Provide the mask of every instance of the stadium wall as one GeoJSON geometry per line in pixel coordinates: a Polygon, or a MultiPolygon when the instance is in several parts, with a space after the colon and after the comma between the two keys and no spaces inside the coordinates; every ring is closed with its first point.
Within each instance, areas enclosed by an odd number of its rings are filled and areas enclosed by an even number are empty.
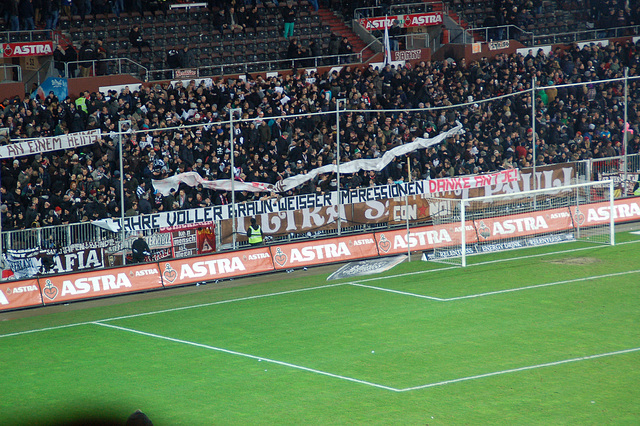
{"type": "Polygon", "coordinates": [[[25,95],[25,88],[23,82],[11,82],[5,83],[0,84],[0,93],[2,93],[0,101],[6,99],[10,99],[15,97],[19,97],[22,99],[25,95]]]}
{"type": "MultiPolygon", "coordinates": [[[[0,311],[7,311],[160,289],[285,270],[405,253],[410,249],[414,251],[427,251],[450,242],[452,232],[456,232],[454,223],[446,225],[432,225],[412,228],[409,237],[406,230],[402,229],[325,239],[313,239],[303,242],[265,246],[204,256],[133,265],[124,267],[86,271],[77,273],[0,283],[0,311]]],[[[610,213],[607,201],[581,206],[587,209],[576,215],[584,228],[609,222],[610,213]]],[[[614,222],[621,223],[640,220],[640,197],[615,200],[614,222]]],[[[509,237],[526,236],[537,230],[522,229],[507,225],[520,219],[516,215],[495,218],[496,229],[511,229],[509,237]]],[[[569,230],[573,226],[569,221],[547,219],[549,211],[541,211],[537,223],[544,223],[543,232],[569,230]]],[[[479,238],[476,233],[469,233],[467,238],[471,244],[479,238]]],[[[493,234],[486,237],[497,242],[501,237],[493,234]]]]}

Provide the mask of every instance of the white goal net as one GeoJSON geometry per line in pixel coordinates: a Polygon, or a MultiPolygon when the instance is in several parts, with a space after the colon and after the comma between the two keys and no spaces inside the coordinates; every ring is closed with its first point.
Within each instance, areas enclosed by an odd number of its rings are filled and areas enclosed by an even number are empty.
{"type": "Polygon", "coordinates": [[[434,198],[429,201],[430,205],[439,205],[438,211],[431,211],[433,223],[437,226],[444,226],[450,229],[451,240],[434,247],[432,251],[425,253],[425,260],[466,266],[466,256],[567,242],[583,241],[596,244],[614,244],[614,211],[613,181],[600,181],[546,189],[468,199],[450,199],[434,198]]]}

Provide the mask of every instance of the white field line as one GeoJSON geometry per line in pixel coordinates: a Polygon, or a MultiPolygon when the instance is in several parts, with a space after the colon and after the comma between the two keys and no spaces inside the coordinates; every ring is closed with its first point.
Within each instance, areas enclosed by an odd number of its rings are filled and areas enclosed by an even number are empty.
{"type": "Polygon", "coordinates": [[[414,297],[432,300],[437,301],[446,301],[449,299],[444,299],[431,296],[422,295],[401,291],[395,290],[379,287],[360,284],[357,282],[353,282],[349,283],[345,283],[354,286],[372,289],[387,292],[414,297]]]}
{"type": "Polygon", "coordinates": [[[640,270],[634,270],[632,271],[628,271],[587,277],[554,282],[528,286],[518,288],[508,289],[463,296],[448,298],[442,300],[447,301],[453,301],[480,297],[499,294],[532,289],[553,286],[587,281],[613,277],[626,275],[640,273],[640,270]]]}
{"type": "Polygon", "coordinates": [[[275,364],[304,371],[339,379],[370,386],[399,393],[398,389],[374,383],[353,378],[334,374],[310,368],[276,360],[235,351],[194,342],[145,332],[133,329],[97,322],[92,323],[101,326],[129,332],[145,336],[183,344],[220,352],[275,364]]]}
{"type": "MultiPolygon", "coordinates": [[[[148,312],[104,319],[96,321],[108,321],[169,312],[235,302],[260,298],[280,295],[344,285],[351,285],[374,281],[385,280],[391,278],[396,278],[450,270],[461,269],[457,266],[451,266],[442,268],[424,271],[420,271],[393,275],[381,277],[376,277],[359,280],[348,283],[340,283],[287,291],[259,295],[195,305],[148,312]]],[[[595,246],[548,253],[505,259],[469,264],[468,267],[477,266],[508,261],[539,257],[554,254],[559,254],[592,249],[603,247],[601,246],[595,246]]],[[[5,334],[0,334],[0,338],[53,330],[90,324],[94,321],[90,321],[57,326],[49,327],[5,334]]],[[[639,240],[616,243],[620,245],[639,243],[639,240]]],[[[424,296],[415,294],[414,297],[429,298],[424,296]]],[[[377,289],[384,291],[392,291],[381,288],[377,289]]],[[[438,301],[438,298],[433,297],[432,299],[438,301]]],[[[411,292],[405,294],[411,296],[411,292]]]]}
{"type": "Polygon", "coordinates": [[[469,295],[447,298],[440,298],[401,291],[380,287],[358,284],[357,282],[345,283],[350,285],[355,286],[393,293],[419,298],[427,299],[442,302],[447,302],[481,297],[500,294],[526,290],[560,285],[587,281],[626,275],[640,273],[640,270],[632,270],[634,271],[629,271],[593,276],[540,284],[508,289],[469,295]]]}
{"type": "Polygon", "coordinates": [[[74,323],[70,324],[57,326],[48,327],[17,332],[5,334],[0,335],[0,338],[24,335],[34,333],[61,329],[79,326],[91,324],[94,322],[92,320],[87,322],[74,323]]]}
{"type": "Polygon", "coordinates": [[[398,391],[403,392],[429,388],[451,384],[465,381],[469,381],[489,377],[506,374],[530,370],[547,367],[555,366],[570,363],[583,361],[635,352],[640,351],[640,347],[634,348],[599,354],[569,359],[558,361],[511,369],[489,373],[438,382],[407,388],[401,389],[398,391]]]}
{"type": "MultiPolygon", "coordinates": [[[[599,248],[608,247],[605,245],[595,245],[593,246],[585,247],[552,252],[521,256],[505,259],[499,259],[475,263],[467,264],[467,268],[472,267],[519,260],[542,257],[552,255],[570,253],[587,250],[591,250],[599,248]]],[[[398,274],[378,277],[375,277],[354,281],[356,283],[361,283],[384,280],[391,278],[399,278],[408,276],[426,274],[450,270],[461,270],[461,266],[448,266],[442,268],[398,274]]],[[[640,239],[631,241],[616,243],[616,245],[622,245],[640,243],[640,239]]]]}
{"type": "Polygon", "coordinates": [[[195,305],[167,309],[134,314],[97,320],[43,328],[24,331],[0,335],[0,338],[13,336],[17,336],[37,332],[54,330],[71,327],[92,324],[98,321],[102,322],[119,320],[157,314],[173,312],[184,310],[230,303],[250,300],[301,292],[345,285],[345,283],[338,283],[312,287],[278,292],[219,301],[195,305]]]}
{"type": "Polygon", "coordinates": [[[506,374],[548,367],[618,355],[636,352],[640,351],[640,347],[569,359],[534,365],[499,371],[454,379],[406,388],[399,389],[366,381],[327,372],[289,363],[244,353],[194,342],[169,337],[99,322],[93,322],[92,324],[155,338],[202,348],[215,351],[262,361],[326,376],[382,389],[395,392],[404,392],[424,389],[467,381],[469,381],[506,374]]]}

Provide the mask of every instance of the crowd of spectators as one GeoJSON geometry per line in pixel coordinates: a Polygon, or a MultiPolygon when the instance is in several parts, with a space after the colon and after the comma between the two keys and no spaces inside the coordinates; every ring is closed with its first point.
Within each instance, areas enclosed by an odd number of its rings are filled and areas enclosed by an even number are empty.
{"type": "MultiPolygon", "coordinates": [[[[0,110],[0,127],[8,128],[12,139],[44,137],[100,127],[103,137],[100,142],[83,148],[4,160],[1,169],[2,229],[16,229],[86,221],[120,215],[119,179],[124,175],[126,216],[228,203],[230,194],[198,188],[180,187],[178,192],[165,197],[155,192],[150,181],[193,170],[210,180],[232,178],[247,181],[274,182],[336,161],[336,99],[348,99],[347,111],[340,115],[341,162],[379,157],[391,148],[419,137],[432,137],[461,122],[466,132],[435,147],[412,153],[412,179],[429,179],[532,166],[533,158],[530,92],[489,101],[482,100],[530,89],[534,76],[544,89],[535,93],[536,114],[537,166],[621,154],[624,82],[599,83],[595,81],[622,77],[626,66],[631,77],[639,75],[640,47],[630,42],[574,47],[545,54],[543,50],[479,60],[473,63],[444,61],[424,62],[398,69],[388,66],[381,69],[344,67],[340,72],[261,78],[248,75],[246,81],[216,79],[210,84],[157,84],[134,91],[84,93],[82,100],[58,99],[51,93],[43,100],[5,99],[0,110]],[[124,137],[123,170],[119,169],[118,120],[130,119],[135,133],[124,137]],[[243,120],[228,128],[229,110],[241,107],[243,120]],[[230,130],[234,133],[235,150],[231,153],[230,130]],[[587,84],[568,87],[556,86],[576,82],[587,84]],[[434,109],[463,103],[467,105],[448,109],[434,109]],[[235,170],[231,171],[230,156],[234,156],[235,170]]],[[[405,160],[393,162],[380,172],[361,172],[340,180],[346,189],[401,181],[408,178],[405,160]]],[[[637,79],[629,79],[628,117],[633,133],[628,145],[628,153],[640,153],[638,100],[640,95],[637,79]]],[[[324,175],[295,190],[300,193],[335,190],[335,176],[324,175]]],[[[237,202],[274,194],[237,193],[237,202]]]]}
{"type": "Polygon", "coordinates": [[[640,4],[637,2],[628,2],[621,0],[588,0],[591,21],[594,22],[597,28],[609,28],[622,27],[640,24],[640,4]]]}

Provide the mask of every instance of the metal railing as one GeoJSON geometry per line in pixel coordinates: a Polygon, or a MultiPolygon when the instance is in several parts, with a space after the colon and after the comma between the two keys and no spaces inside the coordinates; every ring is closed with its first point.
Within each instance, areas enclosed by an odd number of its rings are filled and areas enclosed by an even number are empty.
{"type": "Polygon", "coordinates": [[[34,83],[38,86],[49,76],[52,74],[53,64],[53,59],[48,59],[36,70],[33,73],[28,79],[24,81],[25,93],[31,93],[32,89],[28,86],[34,83]]]}
{"type": "Polygon", "coordinates": [[[13,249],[17,250],[26,249],[30,249],[38,247],[43,248],[50,248],[50,242],[54,241],[56,245],[67,247],[76,244],[98,243],[110,239],[114,239],[114,234],[111,232],[96,226],[90,222],[85,222],[81,223],[55,226],[37,227],[26,229],[7,231],[2,231],[2,245],[3,249],[13,249]]]}
{"type": "MultiPolygon", "coordinates": [[[[16,249],[50,248],[53,244],[63,247],[69,247],[75,244],[87,245],[106,246],[106,242],[114,250],[122,250],[121,234],[98,227],[91,222],[83,222],[74,224],[42,227],[35,227],[26,229],[3,231],[1,235],[3,249],[16,249]]],[[[627,158],[626,174],[624,167],[625,156],[584,160],[570,164],[576,164],[576,177],[580,182],[601,180],[613,177],[619,189],[627,188],[621,191],[620,197],[633,196],[633,188],[640,175],[640,154],[629,154],[627,158]]],[[[399,225],[386,222],[347,226],[341,229],[342,234],[356,233],[365,230],[391,228],[399,225]]],[[[294,232],[271,239],[274,243],[288,242],[309,239],[308,232],[294,232]]],[[[313,237],[337,235],[337,229],[326,229],[312,232],[313,237]]],[[[221,235],[216,234],[218,250],[231,249],[230,244],[220,244],[221,235]]],[[[136,233],[129,232],[125,237],[124,249],[126,249],[128,239],[136,233]]],[[[247,246],[247,242],[239,242],[235,245],[240,248],[247,246]]]]}
{"type": "Polygon", "coordinates": [[[503,25],[505,26],[485,27],[467,29],[465,32],[469,34],[469,39],[462,42],[466,44],[483,41],[489,42],[491,41],[516,40],[527,46],[534,46],[536,38],[535,34],[514,25],[503,25]]]}
{"type": "Polygon", "coordinates": [[[456,43],[467,44],[479,41],[516,40],[529,47],[551,44],[571,43],[578,42],[620,37],[639,34],[640,30],[640,26],[631,26],[606,29],[594,29],[551,34],[537,35],[533,32],[524,30],[514,25],[507,25],[503,26],[472,28],[466,30],[460,29],[458,33],[468,33],[468,37],[463,37],[458,34],[456,43]]]}
{"type": "Polygon", "coordinates": [[[143,79],[148,79],[149,69],[143,65],[128,58],[106,58],[108,59],[86,60],[81,60],[66,62],[64,62],[64,76],[70,78],[78,77],[82,76],[76,74],[82,64],[90,64],[91,74],[92,75],[131,74],[132,75],[141,77],[143,79]],[[70,68],[73,68],[73,75],[70,74],[70,68]],[[101,69],[104,65],[105,69],[101,69]]]}
{"type": "Polygon", "coordinates": [[[535,31],[527,31],[515,25],[506,25],[502,26],[483,27],[464,29],[460,28],[451,38],[452,42],[463,44],[467,44],[475,42],[484,41],[516,40],[528,47],[544,45],[580,42],[636,35],[640,33],[640,26],[631,26],[603,29],[592,29],[569,32],[542,34],[536,34],[535,31]]]}
{"type": "MultiPolygon", "coordinates": [[[[321,66],[341,65],[355,63],[362,60],[362,51],[349,54],[333,55],[327,55],[312,57],[306,57],[287,59],[274,59],[270,61],[260,61],[224,64],[213,64],[190,69],[196,70],[196,77],[200,78],[219,75],[274,71],[297,68],[313,68],[321,66]]],[[[176,72],[185,69],[152,69],[148,71],[150,74],[150,81],[176,79],[176,72]]]]}
{"type": "Polygon", "coordinates": [[[371,17],[379,17],[387,15],[401,15],[415,13],[427,13],[435,11],[441,11],[446,13],[447,7],[445,3],[441,1],[432,1],[428,2],[420,2],[397,5],[383,6],[375,6],[359,8],[355,9],[354,14],[354,19],[359,19],[371,17]],[[441,5],[438,7],[434,6],[436,5],[441,5]]]}
{"type": "Polygon", "coordinates": [[[45,41],[53,40],[54,36],[54,30],[23,30],[19,31],[0,31],[0,42],[5,43],[18,43],[22,42],[45,41]]]}
{"type": "Polygon", "coordinates": [[[579,42],[621,37],[622,37],[640,34],[640,25],[630,26],[605,29],[593,29],[544,35],[535,35],[533,45],[541,45],[579,42]]]}
{"type": "Polygon", "coordinates": [[[17,82],[21,82],[23,77],[22,74],[22,67],[19,65],[8,64],[0,64],[0,74],[1,76],[0,81],[4,82],[11,81],[17,82]]]}

